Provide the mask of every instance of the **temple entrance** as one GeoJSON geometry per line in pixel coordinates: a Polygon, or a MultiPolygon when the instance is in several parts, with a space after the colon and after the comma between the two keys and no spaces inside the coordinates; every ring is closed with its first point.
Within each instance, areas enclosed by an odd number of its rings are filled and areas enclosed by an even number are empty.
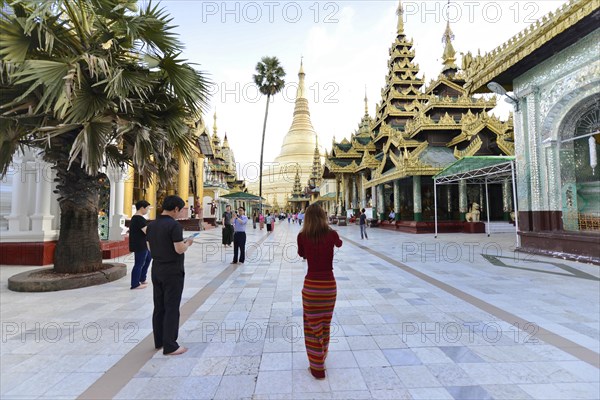
{"type": "MultiPolygon", "coordinates": [[[[490,221],[503,221],[505,216],[503,204],[503,192],[501,184],[491,184],[488,186],[489,198],[489,203],[490,221]]],[[[486,209],[484,204],[483,210],[487,210],[486,209]]]]}
{"type": "Polygon", "coordinates": [[[570,231],[591,231],[600,232],[600,172],[598,168],[598,153],[600,153],[600,97],[584,110],[572,129],[562,133],[560,147],[560,160],[563,228],[570,231]]]}

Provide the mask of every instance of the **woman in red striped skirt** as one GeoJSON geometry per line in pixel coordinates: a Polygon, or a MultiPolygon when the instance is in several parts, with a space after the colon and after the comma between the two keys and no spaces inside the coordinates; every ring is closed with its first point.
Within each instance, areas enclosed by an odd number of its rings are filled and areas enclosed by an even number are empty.
{"type": "Polygon", "coordinates": [[[303,227],[297,238],[299,256],[305,258],[308,263],[308,272],[305,278],[302,294],[305,342],[311,373],[317,379],[325,378],[325,368],[324,364],[328,349],[330,332],[330,326],[337,294],[336,282],[333,273],[333,261],[334,247],[342,247],[342,242],[337,233],[329,227],[325,211],[318,204],[313,204],[306,209],[303,227]]]}

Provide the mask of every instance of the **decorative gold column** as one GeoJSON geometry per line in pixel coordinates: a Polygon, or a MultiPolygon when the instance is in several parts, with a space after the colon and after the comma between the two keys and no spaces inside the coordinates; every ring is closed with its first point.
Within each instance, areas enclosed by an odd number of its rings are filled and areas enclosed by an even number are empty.
{"type": "Polygon", "coordinates": [[[153,220],[156,219],[156,211],[159,206],[156,202],[157,202],[157,186],[156,181],[157,177],[152,175],[151,181],[145,191],[145,200],[149,202],[151,206],[149,213],[149,219],[153,220]]]}
{"type": "Polygon", "coordinates": [[[178,190],[177,195],[183,199],[187,203],[189,196],[189,183],[190,165],[189,160],[185,158],[179,153],[179,157],[178,164],[179,162],[178,185],[178,190]]]}
{"type": "Polygon", "coordinates": [[[127,170],[126,176],[124,184],[124,199],[123,212],[129,220],[132,216],[132,206],[134,202],[133,200],[134,180],[135,169],[130,165],[128,165],[127,170]]]}
{"type": "Polygon", "coordinates": [[[195,171],[196,191],[195,195],[199,203],[201,208],[203,207],[204,187],[203,189],[204,179],[204,155],[199,154],[197,158],[196,170],[195,171]]]}

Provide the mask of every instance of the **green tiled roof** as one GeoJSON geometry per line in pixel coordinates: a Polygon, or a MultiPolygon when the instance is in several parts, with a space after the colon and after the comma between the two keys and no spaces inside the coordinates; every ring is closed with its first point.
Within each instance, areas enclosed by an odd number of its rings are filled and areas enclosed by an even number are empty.
{"type": "Polygon", "coordinates": [[[351,164],[353,160],[351,159],[347,159],[333,158],[329,160],[329,161],[341,167],[343,167],[347,166],[351,164]]]}
{"type": "Polygon", "coordinates": [[[453,150],[446,147],[441,147],[429,146],[419,155],[419,159],[426,164],[435,167],[441,168],[445,168],[456,162],[456,158],[453,153],[453,150]]]}
{"type": "Polygon", "coordinates": [[[342,149],[345,153],[346,152],[351,149],[352,145],[350,144],[345,144],[340,143],[336,144],[338,148],[342,149]]]}

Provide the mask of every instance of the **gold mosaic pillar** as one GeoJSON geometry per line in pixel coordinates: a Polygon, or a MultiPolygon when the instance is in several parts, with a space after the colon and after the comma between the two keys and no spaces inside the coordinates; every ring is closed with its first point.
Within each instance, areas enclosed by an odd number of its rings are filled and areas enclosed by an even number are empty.
{"type": "Polygon", "coordinates": [[[124,184],[124,199],[123,212],[129,220],[132,216],[132,206],[134,202],[133,200],[134,180],[135,169],[130,165],[127,166],[127,172],[124,184]]]}
{"type": "Polygon", "coordinates": [[[145,200],[149,202],[151,206],[149,213],[149,219],[153,220],[156,219],[156,211],[159,206],[156,202],[157,202],[157,192],[156,177],[152,175],[151,181],[148,185],[145,190],[145,200]]]}
{"type": "Polygon", "coordinates": [[[201,207],[203,207],[204,187],[203,189],[204,181],[204,155],[200,154],[197,158],[196,170],[195,171],[196,191],[195,195],[201,207]]]}
{"type": "Polygon", "coordinates": [[[177,195],[180,197],[187,203],[189,196],[189,183],[190,165],[189,160],[184,157],[183,155],[179,154],[179,158],[178,161],[179,165],[178,182],[178,188],[177,195]]]}

